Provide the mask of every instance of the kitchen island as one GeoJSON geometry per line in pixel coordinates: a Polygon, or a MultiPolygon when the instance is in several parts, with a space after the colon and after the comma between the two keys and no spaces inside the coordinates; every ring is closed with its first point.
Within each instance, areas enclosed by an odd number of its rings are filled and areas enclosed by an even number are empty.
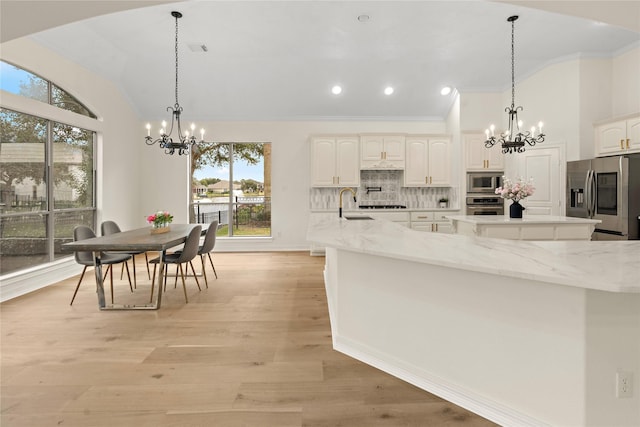
{"type": "Polygon", "coordinates": [[[559,216],[544,216],[526,215],[522,218],[516,219],[501,215],[486,216],[478,215],[474,216],[466,215],[454,215],[446,217],[451,221],[453,232],[459,234],[470,236],[500,238],[518,240],[590,240],[593,232],[600,220],[559,216]]]}
{"type": "Polygon", "coordinates": [[[311,216],[307,240],[327,247],[325,277],[334,348],[503,425],[640,425],[640,396],[637,385],[640,369],[640,241],[608,242],[562,241],[533,242],[417,232],[384,220],[347,220],[328,214],[311,216]],[[636,391],[631,397],[617,398],[616,377],[632,372],[636,391]]]}

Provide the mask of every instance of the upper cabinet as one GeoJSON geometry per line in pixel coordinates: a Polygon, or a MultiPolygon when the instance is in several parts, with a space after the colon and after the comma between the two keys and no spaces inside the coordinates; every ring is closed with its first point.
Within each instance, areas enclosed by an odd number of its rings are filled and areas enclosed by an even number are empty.
{"type": "Polygon", "coordinates": [[[595,139],[596,143],[595,152],[596,156],[606,156],[616,154],[622,154],[636,152],[640,152],[640,117],[636,117],[622,120],[597,126],[595,130],[595,139]]]}
{"type": "Polygon", "coordinates": [[[504,171],[504,156],[499,146],[495,146],[487,149],[484,144],[486,138],[485,134],[477,134],[463,134],[466,156],[466,167],[467,171],[504,171]]]}
{"type": "Polygon", "coordinates": [[[411,187],[446,186],[451,186],[451,169],[450,146],[450,139],[445,137],[432,137],[408,136],[406,139],[406,163],[404,175],[404,186],[411,187]]]}
{"type": "Polygon", "coordinates": [[[356,136],[320,136],[311,138],[311,187],[330,187],[359,186],[360,178],[359,155],[359,138],[356,136]]]}
{"type": "Polygon", "coordinates": [[[399,135],[365,135],[361,137],[361,160],[360,165],[362,169],[404,169],[405,165],[405,136],[399,135]]]}

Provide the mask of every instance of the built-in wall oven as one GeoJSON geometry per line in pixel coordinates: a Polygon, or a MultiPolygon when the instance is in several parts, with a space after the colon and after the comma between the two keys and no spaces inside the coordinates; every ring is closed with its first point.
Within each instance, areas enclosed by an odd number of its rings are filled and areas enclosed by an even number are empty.
{"type": "Polygon", "coordinates": [[[494,194],[495,189],[502,186],[502,172],[469,172],[467,175],[467,193],[475,194],[476,193],[490,193],[494,194]]]}
{"type": "Polygon", "coordinates": [[[480,193],[476,194],[468,193],[466,199],[466,215],[504,215],[504,202],[502,198],[496,195],[491,196],[491,195],[480,193]]]}

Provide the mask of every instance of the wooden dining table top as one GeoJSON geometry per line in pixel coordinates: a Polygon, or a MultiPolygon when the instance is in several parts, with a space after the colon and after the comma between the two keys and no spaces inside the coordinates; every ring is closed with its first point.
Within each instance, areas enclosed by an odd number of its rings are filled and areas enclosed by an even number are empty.
{"type": "Polygon", "coordinates": [[[91,251],[164,251],[185,242],[187,236],[194,227],[200,225],[204,234],[209,224],[171,224],[168,232],[157,234],[152,234],[149,226],[98,237],[76,241],[66,243],[62,245],[62,250],[68,252],[91,251]]]}

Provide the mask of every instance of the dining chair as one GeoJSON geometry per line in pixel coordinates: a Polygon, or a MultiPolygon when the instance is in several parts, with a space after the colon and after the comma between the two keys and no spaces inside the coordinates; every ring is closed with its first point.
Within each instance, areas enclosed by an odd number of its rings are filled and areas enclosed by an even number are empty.
{"type": "MultiPolygon", "coordinates": [[[[113,304],[114,300],[113,285],[113,274],[112,265],[120,263],[124,263],[127,273],[131,292],[133,292],[127,261],[133,257],[125,253],[110,253],[102,252],[100,256],[101,265],[107,265],[107,269],[104,274],[103,280],[109,273],[111,290],[111,303],[113,304]]],[[[76,262],[84,267],[70,303],[72,305],[87,268],[94,265],[94,254],[90,251],[83,251],[81,252],[75,252],[75,258],[76,262]]],[[[96,237],[92,229],[86,226],[76,226],[74,229],[74,241],[83,240],[96,237]]]]}
{"type": "MultiPolygon", "coordinates": [[[[186,288],[184,271],[182,265],[186,264],[190,265],[199,290],[201,289],[192,261],[198,254],[199,243],[202,227],[199,225],[193,228],[187,237],[182,251],[164,255],[164,286],[166,291],[167,270],[169,264],[176,264],[176,282],[179,270],[181,276],[186,303],[188,303],[188,298],[186,288]]],[[[151,260],[150,263],[154,264],[150,301],[152,301],[153,297],[157,264],[160,262],[160,257],[151,260]]]]}
{"type": "MultiPolygon", "coordinates": [[[[148,256],[146,251],[124,251],[115,253],[122,253],[131,255],[132,259],[133,269],[133,278],[134,288],[137,288],[136,272],[135,255],[144,254],[146,263],[146,266],[148,274],[148,278],[151,279],[151,275],[150,270],[148,256]]],[[[121,230],[117,223],[113,221],[104,221],[101,225],[101,232],[103,236],[115,234],[121,232],[121,230]]],[[[122,270],[121,272],[121,280],[122,278],[122,270]]],[[[124,271],[124,265],[123,268],[124,271]]]]}
{"type": "MultiPolygon", "coordinates": [[[[202,273],[204,277],[206,286],[208,289],[208,280],[206,275],[205,262],[205,257],[208,257],[210,263],[212,267],[216,279],[218,278],[216,270],[212,260],[210,252],[214,249],[216,241],[216,235],[218,227],[218,220],[213,220],[210,224],[205,235],[204,240],[202,245],[198,247],[198,255],[200,256],[202,268],[202,273]]],[[[180,251],[176,251],[176,253],[180,253],[180,251]]]]}
{"type": "Polygon", "coordinates": [[[218,220],[213,220],[210,224],[205,236],[203,243],[198,249],[198,254],[200,257],[202,266],[202,270],[205,281],[205,284],[208,289],[208,282],[205,269],[205,256],[207,256],[212,267],[216,279],[218,278],[216,270],[211,257],[211,252],[214,249],[216,241],[216,235],[218,227],[218,220]]]}

